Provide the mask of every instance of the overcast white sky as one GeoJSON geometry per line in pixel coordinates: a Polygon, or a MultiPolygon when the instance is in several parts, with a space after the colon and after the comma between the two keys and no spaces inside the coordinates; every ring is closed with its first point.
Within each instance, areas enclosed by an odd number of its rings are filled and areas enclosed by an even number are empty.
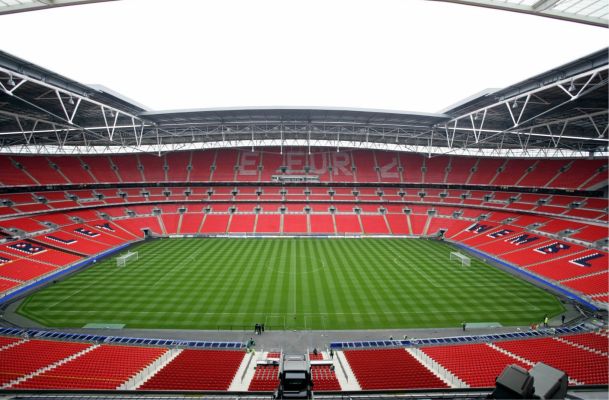
{"type": "Polygon", "coordinates": [[[112,2],[0,16],[0,49],[84,83],[104,85],[155,110],[252,106],[299,106],[369,108],[408,111],[435,112],[486,88],[507,86],[600,49],[609,45],[607,29],[514,13],[422,0],[123,0],[112,2]]]}

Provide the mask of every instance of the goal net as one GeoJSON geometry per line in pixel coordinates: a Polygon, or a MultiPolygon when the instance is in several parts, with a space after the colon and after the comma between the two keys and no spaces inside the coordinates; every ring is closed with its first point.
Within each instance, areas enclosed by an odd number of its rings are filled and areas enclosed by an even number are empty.
{"type": "Polygon", "coordinates": [[[126,265],[126,264],[130,262],[137,261],[138,259],[138,252],[128,252],[127,254],[121,255],[116,258],[117,264],[117,266],[122,267],[126,265]]]}
{"type": "Polygon", "coordinates": [[[454,261],[455,260],[461,263],[461,266],[470,266],[471,260],[468,256],[465,255],[458,252],[451,252],[450,255],[450,261],[454,261]]]}

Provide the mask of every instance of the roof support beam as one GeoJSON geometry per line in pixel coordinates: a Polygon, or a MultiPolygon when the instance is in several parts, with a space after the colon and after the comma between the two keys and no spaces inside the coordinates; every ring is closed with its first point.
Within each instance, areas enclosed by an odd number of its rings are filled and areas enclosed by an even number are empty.
{"type": "MultiPolygon", "coordinates": [[[[0,73],[5,74],[14,80],[20,80],[12,87],[8,87],[0,83],[0,92],[33,108],[48,117],[46,121],[39,118],[38,120],[47,124],[63,125],[68,129],[89,134],[93,139],[104,141],[109,145],[114,145],[114,134],[119,122],[126,127],[131,127],[136,131],[151,124],[141,118],[109,105],[101,103],[80,94],[71,92],[67,90],[17,72],[12,71],[0,66],[0,73]],[[91,117],[93,112],[98,112],[105,122],[105,133],[96,129],[90,129],[77,123],[76,120],[80,119],[85,120],[91,117]],[[25,84],[46,90],[53,95],[43,99],[25,98],[25,84]],[[59,113],[52,111],[49,104],[55,98],[59,113]],[[106,116],[107,111],[114,119],[110,125],[106,116]],[[86,115],[82,105],[88,105],[88,112],[86,115]],[[79,118],[82,113],[83,117],[79,118]]],[[[11,113],[3,110],[0,102],[0,113],[9,114],[11,113]]],[[[0,135],[10,135],[12,132],[0,132],[0,135]]],[[[34,129],[31,133],[42,133],[34,129]]]]}
{"type": "MultiPolygon", "coordinates": [[[[426,153],[430,156],[443,155],[456,155],[484,157],[538,157],[551,158],[555,157],[572,158],[583,158],[591,156],[590,152],[575,149],[571,150],[560,148],[528,148],[527,142],[529,138],[525,136],[522,149],[468,149],[421,145],[403,145],[389,142],[385,143],[357,141],[349,141],[323,140],[319,139],[310,141],[306,139],[287,139],[239,140],[186,143],[163,143],[159,145],[142,145],[140,150],[144,152],[157,153],[186,150],[198,150],[222,148],[246,148],[290,146],[306,147],[308,142],[314,148],[325,148],[329,151],[335,151],[338,143],[339,149],[364,149],[389,151],[426,153]]],[[[91,145],[54,147],[50,145],[39,145],[35,144],[28,146],[24,145],[6,146],[0,148],[0,154],[72,154],[121,154],[134,153],[133,148],[125,146],[95,146],[91,145]]],[[[609,154],[608,152],[594,154],[594,156],[606,158],[609,154]]]]}

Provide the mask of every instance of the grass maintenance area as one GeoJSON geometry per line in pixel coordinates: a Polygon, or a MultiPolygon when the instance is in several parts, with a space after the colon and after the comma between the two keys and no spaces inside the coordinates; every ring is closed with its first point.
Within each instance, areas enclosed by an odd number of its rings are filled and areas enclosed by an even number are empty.
{"type": "Polygon", "coordinates": [[[462,267],[458,261],[449,261],[449,254],[454,248],[443,242],[413,239],[297,239],[258,239],[194,238],[190,239],[164,239],[145,242],[130,249],[138,252],[139,259],[118,268],[115,256],[32,294],[23,301],[18,310],[20,314],[49,327],[82,327],[88,324],[123,325],[127,328],[252,330],[255,323],[264,323],[266,329],[361,329],[457,327],[464,321],[470,323],[497,322],[503,325],[527,325],[565,311],[558,299],[533,285],[473,258],[469,267],[462,267]]]}

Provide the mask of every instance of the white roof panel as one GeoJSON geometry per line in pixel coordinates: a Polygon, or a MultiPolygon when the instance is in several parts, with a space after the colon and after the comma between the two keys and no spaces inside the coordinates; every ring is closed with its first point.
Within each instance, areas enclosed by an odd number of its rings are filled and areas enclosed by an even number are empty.
{"type": "Polygon", "coordinates": [[[608,28],[609,26],[609,0],[431,0],[434,1],[441,1],[499,9],[536,15],[560,19],[608,28]]]}
{"type": "Polygon", "coordinates": [[[57,7],[90,3],[106,1],[115,1],[113,0],[0,0],[0,15],[28,11],[32,11],[41,9],[57,7]]]}

